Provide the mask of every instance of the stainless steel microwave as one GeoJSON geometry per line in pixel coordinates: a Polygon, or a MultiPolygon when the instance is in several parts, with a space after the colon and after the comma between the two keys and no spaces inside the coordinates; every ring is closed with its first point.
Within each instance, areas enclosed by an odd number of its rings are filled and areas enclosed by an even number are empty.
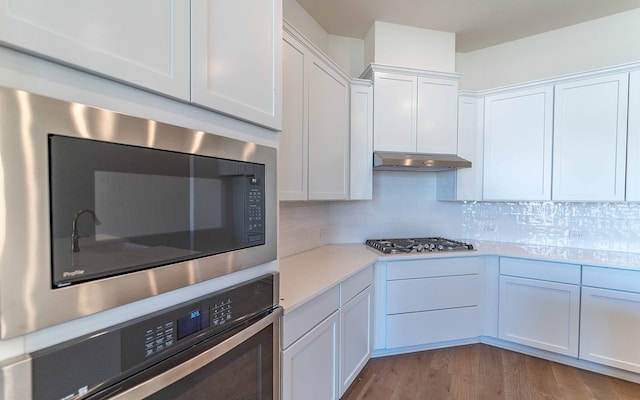
{"type": "Polygon", "coordinates": [[[203,281],[242,269],[276,260],[276,149],[81,105],[0,87],[0,338],[5,339],[203,281]]]}

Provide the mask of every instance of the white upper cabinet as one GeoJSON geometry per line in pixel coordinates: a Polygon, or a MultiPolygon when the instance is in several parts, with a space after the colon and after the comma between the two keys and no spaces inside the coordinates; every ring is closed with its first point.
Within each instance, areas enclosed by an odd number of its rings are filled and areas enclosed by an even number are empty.
{"type": "Polygon", "coordinates": [[[552,127],[553,121],[553,86],[545,86],[540,88],[519,90],[485,97],[484,136],[484,175],[483,200],[551,200],[552,127]]]}
{"type": "Polygon", "coordinates": [[[457,154],[457,102],[459,74],[434,72],[383,66],[372,64],[374,87],[374,150],[395,152],[457,154]]]}
{"type": "Polygon", "coordinates": [[[627,148],[627,164],[626,187],[626,201],[640,201],[640,71],[634,71],[630,73],[629,92],[628,127],[627,148]]]}
{"type": "Polygon", "coordinates": [[[103,2],[76,0],[49,1],[45,0],[0,0],[0,43],[12,47],[123,82],[184,100],[189,102],[189,65],[190,57],[189,40],[189,0],[114,0],[103,2]]]}
{"type": "Polygon", "coordinates": [[[308,120],[309,138],[309,200],[347,200],[349,195],[349,99],[350,91],[349,82],[329,65],[318,58],[312,57],[309,72],[308,120]]]}
{"type": "Polygon", "coordinates": [[[370,81],[360,80],[354,80],[351,84],[351,97],[350,102],[351,106],[350,139],[350,164],[351,168],[350,181],[350,194],[349,198],[352,200],[372,200],[372,178],[373,128],[373,89],[370,81]]]}
{"type": "Polygon", "coordinates": [[[458,155],[472,163],[472,167],[453,171],[439,172],[437,176],[437,199],[445,201],[475,201],[482,200],[483,168],[483,132],[484,110],[484,98],[476,95],[460,94],[458,101],[458,155]]]}
{"type": "Polygon", "coordinates": [[[350,176],[349,151],[350,147],[349,126],[349,98],[350,94],[349,77],[312,45],[289,24],[285,22],[284,45],[284,91],[283,130],[280,137],[279,152],[279,200],[345,200],[349,198],[349,180],[350,176]]]}
{"type": "Polygon", "coordinates": [[[375,73],[374,78],[374,151],[416,152],[416,126],[417,104],[417,77],[387,73],[375,73]]]}
{"type": "Polygon", "coordinates": [[[201,0],[191,2],[191,39],[192,43],[191,82],[191,98],[193,103],[279,131],[282,126],[282,102],[281,98],[282,62],[282,0],[246,0],[236,1],[214,0],[201,0]]]}
{"type": "Polygon", "coordinates": [[[306,200],[308,196],[308,139],[307,88],[307,80],[304,75],[306,60],[309,56],[302,45],[286,32],[283,37],[283,126],[280,134],[278,162],[278,183],[280,200],[306,200]]]}
{"type": "Polygon", "coordinates": [[[559,84],[555,89],[553,200],[564,201],[624,201],[625,189],[626,147],[628,92],[628,73],[623,73],[559,84]]]}
{"type": "Polygon", "coordinates": [[[442,79],[419,77],[417,84],[417,102],[416,149],[418,153],[428,153],[457,154],[458,147],[457,126],[458,81],[442,79]]]}

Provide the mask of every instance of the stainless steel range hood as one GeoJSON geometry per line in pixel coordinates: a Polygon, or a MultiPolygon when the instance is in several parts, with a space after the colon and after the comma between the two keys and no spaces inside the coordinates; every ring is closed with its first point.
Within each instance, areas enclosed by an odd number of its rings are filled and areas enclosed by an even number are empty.
{"type": "Polygon", "coordinates": [[[447,171],[463,168],[471,168],[471,162],[453,154],[436,154],[414,153],[386,152],[375,152],[373,159],[373,168],[377,171],[428,171],[432,172],[447,171]]]}

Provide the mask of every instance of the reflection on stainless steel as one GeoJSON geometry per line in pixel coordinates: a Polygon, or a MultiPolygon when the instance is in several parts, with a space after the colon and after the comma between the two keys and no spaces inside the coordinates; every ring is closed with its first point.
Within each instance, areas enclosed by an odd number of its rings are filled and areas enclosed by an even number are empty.
{"type": "Polygon", "coordinates": [[[276,224],[276,149],[119,114],[86,106],[73,104],[8,88],[0,88],[0,169],[3,179],[0,188],[0,264],[0,339],[5,339],[206,280],[231,272],[276,260],[276,224]],[[196,148],[197,154],[265,164],[267,173],[265,181],[266,233],[266,245],[174,264],[152,270],[143,271],[60,289],[51,289],[49,210],[49,186],[47,137],[50,133],[145,147],[152,143],[154,148],[186,153],[196,148]]]}
{"type": "Polygon", "coordinates": [[[13,359],[10,359],[4,362],[0,362],[0,399],[32,399],[32,389],[30,384],[32,380],[31,370],[32,364],[30,356],[20,356],[13,359]]]}
{"type": "Polygon", "coordinates": [[[80,248],[78,242],[80,237],[88,237],[91,235],[85,235],[81,236],[78,231],[77,224],[78,219],[82,214],[87,213],[92,216],[95,225],[100,225],[101,222],[93,211],[89,209],[84,209],[78,211],[74,216],[72,223],[72,238],[71,236],[72,241],[71,252],[79,252],[80,248]]]}

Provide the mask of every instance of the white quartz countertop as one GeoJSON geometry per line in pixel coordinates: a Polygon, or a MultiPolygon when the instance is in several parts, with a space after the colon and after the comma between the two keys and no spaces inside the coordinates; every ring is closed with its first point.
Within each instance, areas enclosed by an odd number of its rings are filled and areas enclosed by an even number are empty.
{"type": "Polygon", "coordinates": [[[444,258],[492,255],[496,256],[515,257],[621,269],[640,270],[640,253],[633,253],[524,244],[498,242],[463,240],[474,245],[475,251],[392,254],[384,254],[370,248],[363,244],[332,244],[297,254],[281,259],[279,263],[280,275],[280,303],[283,307],[285,315],[370,265],[379,260],[388,261],[427,258],[444,258]]]}
{"type": "Polygon", "coordinates": [[[341,244],[337,245],[328,245],[284,258],[279,261],[280,283],[280,304],[284,309],[285,314],[292,311],[298,307],[355,274],[378,260],[380,253],[362,244],[341,244]]]}

